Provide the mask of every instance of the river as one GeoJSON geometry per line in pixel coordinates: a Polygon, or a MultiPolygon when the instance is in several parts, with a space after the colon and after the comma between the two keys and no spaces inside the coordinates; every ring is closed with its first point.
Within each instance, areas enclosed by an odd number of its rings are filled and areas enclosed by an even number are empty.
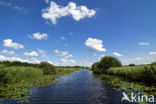
{"type": "MultiPolygon", "coordinates": [[[[31,96],[27,99],[30,101],[29,104],[119,104],[121,103],[122,93],[123,92],[114,89],[110,86],[105,83],[98,78],[94,77],[94,75],[90,71],[83,69],[74,72],[66,76],[56,79],[56,82],[48,86],[40,87],[34,87],[30,89],[32,92],[31,96]]],[[[6,102],[9,103],[9,102],[10,101],[6,102]]],[[[11,104],[14,102],[10,103],[11,104]]]]}

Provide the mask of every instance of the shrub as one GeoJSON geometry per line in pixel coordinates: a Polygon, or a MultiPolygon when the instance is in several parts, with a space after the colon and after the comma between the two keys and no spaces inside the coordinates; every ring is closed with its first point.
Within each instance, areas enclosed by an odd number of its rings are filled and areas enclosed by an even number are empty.
{"type": "Polygon", "coordinates": [[[156,65],[150,65],[152,66],[148,65],[142,65],[138,66],[134,66],[128,67],[130,66],[125,67],[111,68],[107,71],[107,74],[116,76],[123,77],[126,79],[131,80],[129,81],[143,82],[149,85],[156,83],[156,65]]]}
{"type": "Polygon", "coordinates": [[[129,66],[135,66],[135,64],[129,64],[129,66]]]}
{"type": "Polygon", "coordinates": [[[39,65],[39,69],[40,67],[43,71],[43,74],[46,75],[55,74],[56,73],[55,68],[53,65],[47,62],[41,62],[39,65]]]}
{"type": "Polygon", "coordinates": [[[100,69],[102,73],[106,73],[109,68],[112,67],[120,67],[123,65],[121,63],[117,58],[109,56],[104,56],[106,57],[101,58],[100,62],[101,66],[101,69],[100,69]]]}
{"type": "Polygon", "coordinates": [[[24,79],[32,78],[36,77],[43,76],[43,74],[42,70],[38,69],[39,68],[27,67],[23,67],[19,66],[21,67],[17,66],[15,67],[13,66],[9,67],[1,67],[0,70],[0,83],[7,83],[14,82],[18,82],[24,79]]]}
{"type": "Polygon", "coordinates": [[[154,63],[151,63],[151,65],[156,65],[156,62],[152,62],[154,63]]]}
{"type": "Polygon", "coordinates": [[[92,67],[93,72],[99,74],[101,69],[101,65],[100,62],[97,62],[93,64],[92,67]]]}
{"type": "Polygon", "coordinates": [[[107,70],[111,67],[120,67],[123,65],[121,63],[117,58],[109,56],[104,56],[106,57],[101,58],[100,62],[97,62],[92,65],[92,69],[94,73],[100,73],[98,74],[102,73],[100,74],[104,73],[107,73],[107,70]]]}

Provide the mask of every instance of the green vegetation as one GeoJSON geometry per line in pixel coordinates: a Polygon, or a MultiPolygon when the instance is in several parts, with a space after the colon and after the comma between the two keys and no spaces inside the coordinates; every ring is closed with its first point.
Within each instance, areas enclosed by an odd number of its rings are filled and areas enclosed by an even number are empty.
{"type": "Polygon", "coordinates": [[[92,65],[92,69],[94,73],[100,74],[104,74],[108,72],[106,71],[111,67],[121,67],[122,65],[120,61],[114,57],[108,56],[104,56],[106,57],[101,58],[100,62],[96,62],[96,63],[92,65]]]}
{"type": "Polygon", "coordinates": [[[149,65],[139,65],[131,64],[128,66],[122,66],[120,61],[114,57],[106,56],[101,59],[100,62],[97,62],[92,65],[92,71],[96,74],[100,75],[102,79],[104,79],[110,84],[114,86],[120,86],[121,88],[125,88],[129,89],[128,87],[132,86],[131,87],[130,89],[136,90],[136,87],[134,87],[134,83],[137,83],[137,88],[140,88],[141,91],[149,92],[153,91],[152,92],[156,93],[156,62],[153,63],[149,65]],[[127,87],[122,87],[124,85],[128,85],[127,87]],[[133,86],[130,84],[131,82],[133,85],[133,86]],[[126,81],[122,81],[123,80],[124,80],[126,81]],[[124,84],[122,83],[124,82],[124,84]],[[140,83],[140,87],[139,85],[140,83]],[[128,84],[125,84],[126,83],[128,84]],[[135,88],[132,88],[133,87],[135,88]]]}
{"type": "Polygon", "coordinates": [[[103,74],[101,75],[94,75],[97,77],[103,80],[103,81],[117,89],[127,91],[125,90],[132,91],[139,91],[143,93],[143,92],[147,95],[156,95],[156,86],[148,86],[142,83],[138,82],[131,82],[128,80],[122,77],[120,77],[109,75],[103,74]]]}
{"type": "Polygon", "coordinates": [[[135,66],[135,64],[129,64],[129,66],[135,66]]]}
{"type": "Polygon", "coordinates": [[[0,101],[5,99],[10,98],[26,100],[27,96],[24,95],[30,91],[26,89],[34,86],[38,87],[48,85],[54,82],[54,79],[60,76],[69,74],[70,73],[79,69],[81,68],[79,67],[56,67],[46,62],[42,62],[39,64],[33,64],[17,62],[11,62],[8,61],[4,62],[0,62],[0,101]]]}
{"type": "Polygon", "coordinates": [[[151,85],[156,83],[156,65],[143,65],[141,66],[125,67],[114,68],[110,68],[107,72],[107,74],[115,76],[125,77],[127,79],[131,81],[142,82],[146,84],[151,85]]]}

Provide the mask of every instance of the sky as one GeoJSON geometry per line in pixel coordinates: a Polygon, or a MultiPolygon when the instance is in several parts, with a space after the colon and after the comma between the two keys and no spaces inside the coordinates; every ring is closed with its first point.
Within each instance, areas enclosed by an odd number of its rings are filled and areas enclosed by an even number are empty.
{"type": "Polygon", "coordinates": [[[121,60],[122,64],[127,65],[132,63],[139,64],[147,64],[156,61],[156,5],[155,7],[156,1],[154,0],[97,0],[76,0],[0,0],[0,61],[17,61],[33,63],[39,63],[43,61],[46,61],[55,65],[76,65],[91,66],[95,62],[99,61],[101,57],[108,56],[112,56],[117,58],[121,60]]]}

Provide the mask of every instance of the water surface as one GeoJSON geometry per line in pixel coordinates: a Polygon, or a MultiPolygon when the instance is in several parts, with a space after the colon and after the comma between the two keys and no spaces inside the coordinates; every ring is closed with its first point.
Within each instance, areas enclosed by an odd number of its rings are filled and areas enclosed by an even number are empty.
{"type": "Polygon", "coordinates": [[[40,87],[39,88],[35,87],[34,87],[29,90],[32,90],[32,94],[30,98],[28,100],[30,101],[29,104],[119,104],[121,103],[122,93],[123,92],[112,89],[112,87],[106,84],[102,81],[99,79],[94,77],[94,75],[90,72],[84,69],[71,73],[70,75],[66,76],[56,79],[56,83],[52,84],[48,86],[40,87]]]}

